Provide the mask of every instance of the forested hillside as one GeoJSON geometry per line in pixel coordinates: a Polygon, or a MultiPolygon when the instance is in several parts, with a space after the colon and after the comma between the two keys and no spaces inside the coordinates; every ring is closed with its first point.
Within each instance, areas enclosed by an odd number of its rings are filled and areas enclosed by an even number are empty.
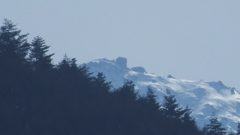
{"type": "Polygon", "coordinates": [[[0,134],[5,135],[204,135],[221,135],[225,134],[225,129],[221,127],[221,123],[218,120],[216,115],[213,115],[210,120],[210,124],[206,125],[202,130],[198,128],[193,117],[191,117],[191,110],[187,107],[181,107],[169,90],[163,98],[163,103],[159,104],[156,100],[156,96],[153,90],[149,87],[145,96],[139,96],[137,92],[134,88],[134,84],[130,81],[126,81],[122,87],[112,90],[111,82],[106,82],[104,74],[100,73],[94,78],[85,66],[77,67],[77,59],[65,57],[56,65],[52,64],[52,57],[54,54],[48,52],[49,47],[41,37],[37,36],[30,42],[27,41],[27,34],[22,34],[11,21],[5,19],[0,29],[0,108],[0,134]]]}

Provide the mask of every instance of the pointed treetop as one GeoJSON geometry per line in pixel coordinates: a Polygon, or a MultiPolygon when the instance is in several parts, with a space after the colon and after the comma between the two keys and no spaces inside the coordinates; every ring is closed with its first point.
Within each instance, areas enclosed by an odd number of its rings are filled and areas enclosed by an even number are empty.
{"type": "Polygon", "coordinates": [[[31,44],[31,49],[30,49],[31,51],[29,56],[33,65],[35,68],[36,69],[48,69],[53,67],[52,63],[50,62],[52,62],[52,58],[51,57],[55,54],[49,54],[48,56],[47,52],[50,50],[48,50],[50,46],[46,45],[44,39],[38,36],[34,38],[31,44]]]}
{"type": "Polygon", "coordinates": [[[17,57],[21,59],[23,59],[27,56],[30,46],[29,48],[29,44],[27,41],[27,36],[28,34],[21,35],[21,30],[19,30],[17,29],[15,23],[14,25],[12,21],[5,19],[4,18],[3,26],[0,27],[0,45],[1,43],[0,49],[0,53],[1,57],[17,57]]]}

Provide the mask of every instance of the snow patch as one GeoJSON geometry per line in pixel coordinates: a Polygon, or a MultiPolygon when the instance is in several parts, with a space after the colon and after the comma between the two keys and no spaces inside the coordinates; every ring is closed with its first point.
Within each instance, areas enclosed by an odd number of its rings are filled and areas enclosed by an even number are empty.
{"type": "Polygon", "coordinates": [[[193,111],[192,115],[196,118],[196,120],[200,127],[201,127],[205,124],[209,123],[208,119],[212,114],[213,112],[217,114],[225,127],[229,127],[235,130],[237,129],[237,122],[240,121],[240,92],[234,88],[228,87],[224,85],[221,81],[215,82],[204,82],[203,80],[195,81],[175,78],[169,74],[167,77],[161,76],[151,73],[147,73],[143,67],[139,67],[127,68],[127,58],[119,57],[115,60],[101,59],[95,60],[86,64],[90,71],[95,75],[99,72],[103,72],[106,76],[106,81],[110,81],[115,88],[122,86],[124,80],[132,80],[135,85],[136,90],[142,95],[146,94],[147,87],[150,86],[155,90],[158,97],[158,102],[162,103],[163,95],[165,95],[167,89],[169,89],[175,96],[178,102],[184,107],[188,105],[193,111]]]}

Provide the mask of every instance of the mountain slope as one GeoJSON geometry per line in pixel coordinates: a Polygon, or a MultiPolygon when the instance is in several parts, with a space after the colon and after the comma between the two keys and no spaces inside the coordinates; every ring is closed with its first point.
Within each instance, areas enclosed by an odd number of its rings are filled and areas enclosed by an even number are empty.
{"type": "Polygon", "coordinates": [[[160,76],[153,74],[147,73],[143,67],[139,67],[127,68],[127,59],[120,57],[115,60],[98,59],[85,64],[89,69],[95,75],[99,72],[103,72],[106,76],[106,80],[112,82],[113,87],[117,88],[121,86],[125,80],[132,80],[136,86],[134,87],[138,90],[140,94],[145,94],[148,86],[150,86],[155,90],[158,97],[158,100],[161,104],[162,98],[168,88],[173,94],[174,94],[178,102],[183,106],[188,105],[193,111],[192,115],[196,118],[196,120],[200,127],[208,123],[208,118],[213,112],[218,115],[223,125],[228,128],[236,130],[237,126],[237,122],[240,121],[240,96],[239,92],[234,88],[228,87],[224,85],[221,81],[215,82],[194,81],[174,78],[174,77],[170,75],[166,76],[160,76]]]}

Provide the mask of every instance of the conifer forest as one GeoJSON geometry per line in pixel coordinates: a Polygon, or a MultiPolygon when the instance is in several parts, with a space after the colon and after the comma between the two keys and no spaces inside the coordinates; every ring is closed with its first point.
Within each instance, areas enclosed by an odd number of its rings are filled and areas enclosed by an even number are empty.
{"type": "Polygon", "coordinates": [[[28,41],[28,34],[23,34],[11,20],[4,19],[0,27],[0,122],[0,134],[3,135],[228,135],[236,135],[240,133],[240,129],[237,133],[227,131],[225,127],[223,127],[216,114],[211,115],[208,123],[203,127],[199,127],[191,115],[192,110],[186,106],[180,106],[171,91],[167,91],[163,99],[163,103],[158,103],[154,92],[149,85],[146,96],[139,95],[135,89],[132,80],[126,80],[120,88],[113,88],[110,82],[106,82],[104,74],[100,73],[93,77],[86,66],[78,66],[76,58],[69,58],[66,54],[59,63],[53,64],[52,59],[53,53],[49,52],[49,47],[43,38],[36,36],[32,41],[28,41]]]}

